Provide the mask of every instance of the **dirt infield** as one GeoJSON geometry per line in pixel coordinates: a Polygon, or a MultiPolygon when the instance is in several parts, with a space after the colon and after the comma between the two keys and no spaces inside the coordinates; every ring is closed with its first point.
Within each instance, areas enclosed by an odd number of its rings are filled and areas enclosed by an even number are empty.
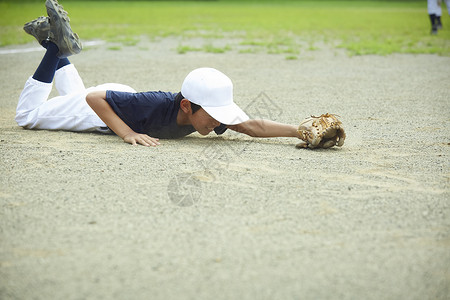
{"type": "Polygon", "coordinates": [[[88,87],[109,81],[127,84],[138,90],[179,91],[184,76],[192,69],[205,66],[215,67],[231,77],[235,86],[235,101],[253,117],[295,124],[308,115],[329,112],[341,115],[348,137],[342,149],[314,150],[295,149],[296,139],[254,139],[229,132],[220,137],[193,135],[177,140],[163,140],[157,149],[124,144],[118,136],[87,133],[23,130],[14,123],[15,105],[24,83],[40,61],[43,52],[1,54],[0,143],[0,299],[376,299],[446,299],[450,293],[450,205],[449,201],[450,89],[450,58],[431,55],[403,55],[350,57],[340,50],[325,48],[302,52],[297,60],[288,60],[282,55],[225,53],[219,54],[193,52],[182,55],[176,53],[177,39],[165,39],[112,51],[110,43],[88,49],[72,59],[88,87]]]}

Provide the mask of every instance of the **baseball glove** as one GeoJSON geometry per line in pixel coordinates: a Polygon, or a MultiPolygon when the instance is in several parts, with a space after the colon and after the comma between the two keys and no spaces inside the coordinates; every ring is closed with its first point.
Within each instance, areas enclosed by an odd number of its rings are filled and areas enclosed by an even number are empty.
{"type": "Polygon", "coordinates": [[[335,146],[341,147],[344,143],[346,135],[341,121],[333,114],[326,113],[318,117],[314,116],[307,118],[301,122],[297,130],[301,139],[304,141],[296,145],[297,148],[329,148],[335,146]]]}

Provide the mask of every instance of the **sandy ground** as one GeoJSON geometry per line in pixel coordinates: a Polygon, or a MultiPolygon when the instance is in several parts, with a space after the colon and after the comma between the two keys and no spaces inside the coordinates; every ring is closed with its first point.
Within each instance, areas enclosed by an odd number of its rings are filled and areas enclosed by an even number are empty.
{"type": "Polygon", "coordinates": [[[178,91],[185,75],[195,67],[210,66],[220,69],[234,80],[236,102],[252,116],[295,124],[308,115],[329,112],[340,114],[348,135],[344,148],[314,151],[295,148],[296,139],[254,139],[229,132],[221,137],[193,135],[177,140],[164,140],[158,148],[135,147],[124,143],[117,136],[87,133],[23,130],[13,120],[17,98],[28,76],[33,73],[43,53],[0,54],[0,110],[0,299],[391,299],[450,299],[449,145],[450,141],[450,58],[431,55],[400,55],[349,57],[343,51],[324,47],[315,51],[302,51],[297,60],[286,60],[284,55],[226,53],[216,54],[193,52],[182,55],[176,53],[177,40],[165,39],[112,51],[109,44],[90,48],[72,58],[87,86],[108,82],[126,83],[140,90],[178,91]]]}

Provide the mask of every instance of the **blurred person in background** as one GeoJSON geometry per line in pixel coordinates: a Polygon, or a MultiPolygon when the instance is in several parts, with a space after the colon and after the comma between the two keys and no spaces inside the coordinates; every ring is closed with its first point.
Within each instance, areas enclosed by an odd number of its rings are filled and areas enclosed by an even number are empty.
{"type": "Polygon", "coordinates": [[[428,0],[427,6],[428,10],[428,12],[431,24],[431,34],[434,35],[438,33],[438,30],[443,28],[441,18],[442,15],[441,2],[445,2],[450,16],[450,0],[428,0]]]}

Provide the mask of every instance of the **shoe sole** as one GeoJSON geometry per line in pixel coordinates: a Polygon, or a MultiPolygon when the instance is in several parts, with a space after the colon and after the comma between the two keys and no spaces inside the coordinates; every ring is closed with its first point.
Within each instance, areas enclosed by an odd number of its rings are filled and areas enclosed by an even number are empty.
{"type": "Polygon", "coordinates": [[[39,43],[40,44],[48,38],[49,33],[50,29],[50,25],[48,19],[48,17],[45,17],[41,16],[43,17],[38,17],[38,18],[25,24],[23,28],[26,33],[31,35],[36,38],[36,39],[39,43]]]}
{"type": "Polygon", "coordinates": [[[67,13],[59,3],[55,0],[47,0],[46,3],[47,12],[49,16],[50,22],[50,28],[49,39],[57,45],[59,49],[57,56],[61,58],[67,57],[71,55],[78,54],[82,49],[81,43],[77,34],[73,32],[70,26],[70,20],[67,13]]]}

